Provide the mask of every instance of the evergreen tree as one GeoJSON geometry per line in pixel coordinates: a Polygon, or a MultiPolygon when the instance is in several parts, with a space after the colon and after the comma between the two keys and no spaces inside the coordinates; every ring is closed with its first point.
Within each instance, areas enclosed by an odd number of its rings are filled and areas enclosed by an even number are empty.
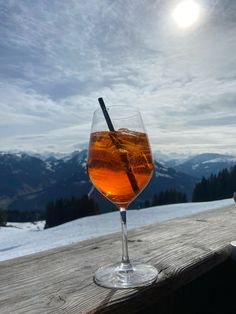
{"type": "Polygon", "coordinates": [[[6,226],[7,220],[7,215],[6,211],[5,211],[0,208],[0,228],[2,226],[6,226]]]}
{"type": "Polygon", "coordinates": [[[185,193],[177,191],[177,190],[173,188],[168,190],[160,192],[158,195],[154,194],[151,204],[153,206],[170,204],[179,203],[183,203],[187,202],[187,198],[185,193]]]}
{"type": "Polygon", "coordinates": [[[66,222],[87,216],[98,214],[99,212],[98,206],[94,202],[91,198],[90,200],[87,195],[82,196],[84,197],[78,198],[74,197],[68,198],[61,198],[54,201],[49,202],[46,209],[46,221],[45,228],[48,228],[62,224],[66,222]]]}
{"type": "Polygon", "coordinates": [[[217,174],[219,175],[211,175],[208,179],[204,178],[196,185],[194,190],[193,193],[192,200],[193,202],[202,201],[207,201],[218,200],[227,198],[231,198],[233,194],[236,189],[236,166],[233,167],[229,169],[231,170],[225,169],[224,169],[217,174]]]}

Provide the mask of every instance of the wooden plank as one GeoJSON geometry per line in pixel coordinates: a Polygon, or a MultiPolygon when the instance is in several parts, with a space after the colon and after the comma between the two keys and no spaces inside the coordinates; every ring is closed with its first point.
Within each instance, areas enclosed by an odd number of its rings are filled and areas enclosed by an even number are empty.
{"type": "Polygon", "coordinates": [[[44,313],[49,314],[72,313],[136,313],[156,302],[164,296],[198,277],[227,259],[231,251],[230,242],[236,238],[236,205],[215,210],[144,227],[129,232],[129,244],[131,260],[147,262],[157,267],[160,271],[159,280],[151,286],[139,289],[119,290],[106,289],[93,284],[93,273],[100,266],[105,264],[119,261],[121,253],[120,233],[115,234],[44,252],[3,262],[0,263],[0,314],[44,313]]]}

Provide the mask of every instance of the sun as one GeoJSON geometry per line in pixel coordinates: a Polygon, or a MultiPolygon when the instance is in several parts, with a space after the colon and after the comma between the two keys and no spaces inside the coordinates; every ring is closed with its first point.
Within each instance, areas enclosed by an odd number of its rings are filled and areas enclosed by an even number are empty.
{"type": "Polygon", "coordinates": [[[183,28],[187,28],[191,26],[197,21],[199,17],[199,13],[200,9],[198,4],[195,1],[191,0],[183,0],[185,1],[181,1],[176,7],[173,12],[173,17],[179,27],[183,28]]]}

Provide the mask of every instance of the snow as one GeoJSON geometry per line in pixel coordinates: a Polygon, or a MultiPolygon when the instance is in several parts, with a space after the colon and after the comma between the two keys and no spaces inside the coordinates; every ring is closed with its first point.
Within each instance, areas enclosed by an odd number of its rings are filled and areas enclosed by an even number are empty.
{"type": "Polygon", "coordinates": [[[39,231],[43,230],[44,229],[45,221],[39,221],[34,223],[30,222],[26,222],[22,223],[14,222],[10,223],[12,222],[7,223],[7,227],[10,228],[16,228],[22,230],[39,231]]]}
{"type": "Polygon", "coordinates": [[[229,157],[231,158],[227,157],[223,158],[221,157],[217,157],[219,158],[210,159],[212,160],[207,160],[202,162],[203,164],[208,163],[228,163],[226,162],[230,163],[229,162],[233,163],[236,162],[236,157],[229,157]]]}
{"type": "MultiPolygon", "coordinates": [[[[52,172],[54,172],[56,171],[52,168],[52,164],[50,162],[46,161],[45,164],[46,165],[46,169],[52,172]]],[[[55,166],[55,163],[54,164],[55,166]]]]}
{"type": "MultiPolygon", "coordinates": [[[[28,223],[9,223],[10,226],[0,228],[0,260],[6,260],[66,245],[78,242],[83,240],[95,238],[99,236],[109,234],[120,231],[119,212],[112,212],[105,214],[81,218],[56,227],[44,230],[44,222],[42,221],[36,224],[28,223]]],[[[233,198],[224,200],[211,202],[191,203],[158,206],[137,210],[128,210],[127,218],[129,230],[134,228],[159,222],[170,219],[189,215],[234,204],[233,198]]]]}
{"type": "Polygon", "coordinates": [[[156,177],[164,177],[168,178],[173,179],[173,177],[167,174],[162,173],[158,172],[160,173],[157,173],[156,177]]]}

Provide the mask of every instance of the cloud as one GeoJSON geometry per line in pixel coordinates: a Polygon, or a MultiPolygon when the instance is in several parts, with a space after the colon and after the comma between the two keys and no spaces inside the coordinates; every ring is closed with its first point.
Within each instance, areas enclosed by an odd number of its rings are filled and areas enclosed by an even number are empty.
{"type": "Polygon", "coordinates": [[[1,42],[0,64],[1,68],[0,81],[0,108],[1,112],[0,129],[0,150],[19,146],[23,149],[52,147],[56,150],[67,151],[87,142],[93,112],[98,105],[97,98],[103,96],[107,104],[112,105],[124,104],[137,106],[142,112],[153,149],[174,150],[183,150],[206,151],[211,150],[236,152],[233,140],[235,133],[233,127],[236,96],[235,39],[236,25],[234,17],[236,3],[228,0],[222,3],[211,0],[202,1],[202,19],[197,26],[183,32],[176,28],[170,14],[176,1],[129,1],[119,0],[111,2],[104,0],[99,1],[91,0],[86,2],[74,0],[63,2],[56,0],[35,2],[19,0],[0,3],[0,17],[1,21],[0,36],[5,39],[1,42]]]}

